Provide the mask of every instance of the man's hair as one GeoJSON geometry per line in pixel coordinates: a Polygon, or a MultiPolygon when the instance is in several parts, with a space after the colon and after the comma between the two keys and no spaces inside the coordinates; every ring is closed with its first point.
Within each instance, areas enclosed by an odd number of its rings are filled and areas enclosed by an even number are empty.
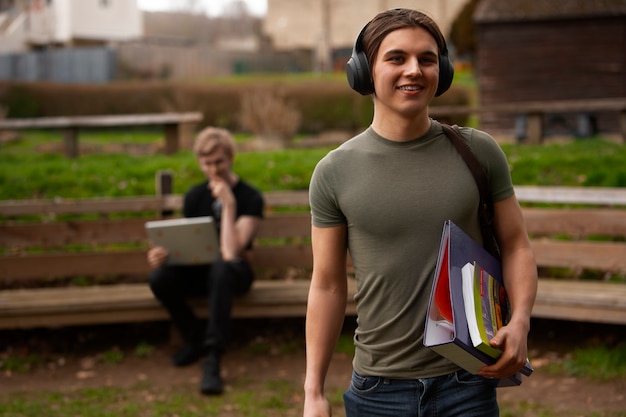
{"type": "Polygon", "coordinates": [[[437,43],[439,56],[447,52],[445,39],[437,24],[433,19],[422,12],[411,9],[399,8],[384,11],[375,16],[366,27],[363,33],[362,42],[362,49],[366,55],[370,71],[373,69],[373,65],[383,39],[390,33],[399,29],[421,27],[431,34],[437,43]]]}
{"type": "Polygon", "coordinates": [[[200,131],[197,135],[194,143],[193,150],[196,156],[203,154],[210,154],[218,149],[222,149],[228,157],[233,158],[235,154],[235,143],[233,138],[229,131],[223,128],[213,127],[207,127],[200,131]]]}

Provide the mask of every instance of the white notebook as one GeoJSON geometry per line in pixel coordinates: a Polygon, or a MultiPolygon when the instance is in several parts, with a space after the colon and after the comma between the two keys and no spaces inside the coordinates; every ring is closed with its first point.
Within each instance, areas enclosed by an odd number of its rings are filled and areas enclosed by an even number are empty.
{"type": "Polygon", "coordinates": [[[150,221],[145,224],[148,237],[153,246],[163,246],[170,252],[166,265],[184,265],[207,264],[216,260],[220,257],[219,242],[214,220],[210,215],[204,217],[184,218],[150,221]]]}

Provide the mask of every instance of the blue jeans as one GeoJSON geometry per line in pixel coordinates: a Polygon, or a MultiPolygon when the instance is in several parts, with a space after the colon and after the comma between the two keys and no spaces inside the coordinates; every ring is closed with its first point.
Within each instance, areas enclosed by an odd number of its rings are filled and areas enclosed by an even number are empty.
{"type": "Polygon", "coordinates": [[[495,383],[462,370],[444,376],[411,380],[402,380],[360,375],[353,371],[351,387],[344,394],[344,403],[347,417],[498,417],[499,410],[496,398],[495,383]]]}

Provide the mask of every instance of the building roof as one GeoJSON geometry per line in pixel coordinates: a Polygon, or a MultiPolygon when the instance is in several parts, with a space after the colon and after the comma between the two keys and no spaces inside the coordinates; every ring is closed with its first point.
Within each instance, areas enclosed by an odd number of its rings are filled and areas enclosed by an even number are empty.
{"type": "Polygon", "coordinates": [[[478,5],[473,19],[479,23],[511,21],[536,20],[549,20],[576,19],[592,17],[607,17],[626,16],[626,0],[509,0],[481,0],[478,5]]]}

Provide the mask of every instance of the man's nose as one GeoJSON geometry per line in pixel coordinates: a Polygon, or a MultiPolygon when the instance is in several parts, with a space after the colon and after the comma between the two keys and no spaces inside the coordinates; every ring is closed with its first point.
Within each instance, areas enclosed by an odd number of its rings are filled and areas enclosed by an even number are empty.
{"type": "Polygon", "coordinates": [[[407,74],[415,76],[420,76],[422,73],[420,64],[418,58],[413,58],[415,59],[409,59],[406,64],[405,71],[407,74]]]}

